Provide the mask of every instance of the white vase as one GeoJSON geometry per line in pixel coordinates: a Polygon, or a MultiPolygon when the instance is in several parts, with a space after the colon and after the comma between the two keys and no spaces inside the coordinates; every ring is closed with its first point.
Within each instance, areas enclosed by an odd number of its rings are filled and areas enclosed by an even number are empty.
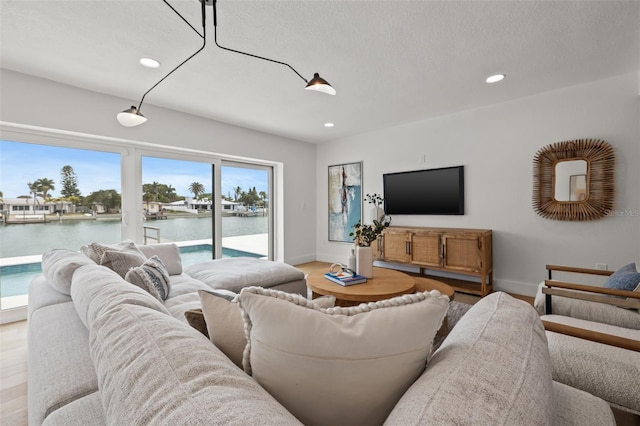
{"type": "Polygon", "coordinates": [[[367,278],[373,278],[373,255],[371,247],[366,247],[356,246],[356,272],[360,275],[362,275],[367,278]]]}
{"type": "Polygon", "coordinates": [[[347,265],[350,270],[356,271],[357,267],[356,266],[356,262],[355,249],[352,249],[350,254],[348,257],[347,265]]]}
{"type": "Polygon", "coordinates": [[[374,219],[380,221],[381,219],[384,215],[384,211],[381,207],[371,206],[367,209],[366,214],[365,223],[373,223],[374,219]]]}

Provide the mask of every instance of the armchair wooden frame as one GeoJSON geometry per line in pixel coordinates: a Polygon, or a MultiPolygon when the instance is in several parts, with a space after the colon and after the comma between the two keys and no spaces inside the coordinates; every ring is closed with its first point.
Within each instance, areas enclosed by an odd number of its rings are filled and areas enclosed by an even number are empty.
{"type": "MultiPolygon", "coordinates": [[[[552,314],[552,295],[607,304],[625,308],[640,309],[640,292],[611,289],[594,286],[576,284],[552,280],[552,271],[558,271],[592,275],[609,276],[614,272],[591,269],[551,265],[545,265],[548,272],[549,279],[545,280],[545,286],[541,289],[545,297],[545,311],[547,315],[552,314]]],[[[640,341],[611,335],[571,326],[549,322],[542,320],[546,330],[576,337],[600,343],[640,352],[640,341]]]]}

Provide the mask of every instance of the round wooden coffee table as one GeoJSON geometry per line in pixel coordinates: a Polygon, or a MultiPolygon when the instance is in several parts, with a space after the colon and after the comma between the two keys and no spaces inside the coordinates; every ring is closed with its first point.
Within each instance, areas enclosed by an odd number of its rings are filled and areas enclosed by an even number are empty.
{"type": "Polygon", "coordinates": [[[440,293],[449,297],[450,301],[454,300],[455,294],[454,288],[442,282],[435,279],[426,278],[422,277],[414,277],[416,286],[415,291],[426,292],[424,291],[438,290],[440,293]]]}
{"type": "Polygon", "coordinates": [[[310,273],[306,276],[307,286],[312,290],[312,299],[324,295],[336,296],[336,306],[352,306],[368,302],[373,302],[405,294],[413,293],[415,290],[415,283],[413,277],[402,272],[385,268],[374,267],[373,278],[368,279],[366,283],[358,284],[350,286],[342,286],[324,278],[325,270],[317,270],[310,273]]]}

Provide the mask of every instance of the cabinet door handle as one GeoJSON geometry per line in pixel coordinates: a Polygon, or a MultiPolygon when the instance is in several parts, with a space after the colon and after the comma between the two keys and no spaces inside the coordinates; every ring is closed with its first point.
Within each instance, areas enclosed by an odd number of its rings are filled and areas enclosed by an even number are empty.
{"type": "Polygon", "coordinates": [[[405,245],[405,250],[407,255],[410,255],[411,253],[411,245],[410,241],[407,241],[405,245]]]}

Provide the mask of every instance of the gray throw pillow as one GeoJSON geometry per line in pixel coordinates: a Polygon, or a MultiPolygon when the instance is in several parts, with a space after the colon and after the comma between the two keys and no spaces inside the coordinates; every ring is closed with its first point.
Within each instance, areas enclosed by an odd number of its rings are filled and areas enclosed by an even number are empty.
{"type": "Polygon", "coordinates": [[[100,260],[100,265],[110,268],[124,278],[128,271],[132,268],[141,266],[147,259],[141,254],[133,252],[105,251],[100,260]]]}
{"type": "Polygon", "coordinates": [[[604,286],[606,288],[631,291],[634,291],[640,282],[640,273],[637,271],[635,262],[634,262],[619,269],[609,277],[604,286]]]}
{"type": "Polygon", "coordinates": [[[130,269],[123,278],[127,281],[147,291],[159,300],[162,301],[166,300],[169,294],[169,275],[166,268],[158,256],[153,256],[140,266],[130,269]]]}
{"type": "Polygon", "coordinates": [[[92,260],[99,265],[103,255],[106,251],[115,251],[139,254],[146,259],[146,256],[141,252],[133,241],[129,240],[125,240],[117,243],[110,244],[92,243],[81,247],[80,252],[92,260]]]}

